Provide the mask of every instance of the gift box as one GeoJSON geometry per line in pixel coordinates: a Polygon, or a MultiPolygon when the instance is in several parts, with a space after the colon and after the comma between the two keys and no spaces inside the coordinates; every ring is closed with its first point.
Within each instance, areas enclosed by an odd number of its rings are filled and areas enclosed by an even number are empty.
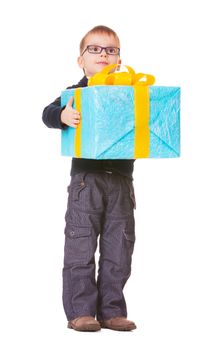
{"type": "Polygon", "coordinates": [[[124,159],[149,158],[174,158],[180,156],[180,87],[149,86],[97,85],[74,89],[69,89],[62,92],[61,97],[61,106],[65,106],[72,95],[74,98],[73,108],[81,112],[81,121],[77,128],[69,127],[62,131],[62,136],[61,149],[62,155],[67,156],[94,159],[124,159]]]}

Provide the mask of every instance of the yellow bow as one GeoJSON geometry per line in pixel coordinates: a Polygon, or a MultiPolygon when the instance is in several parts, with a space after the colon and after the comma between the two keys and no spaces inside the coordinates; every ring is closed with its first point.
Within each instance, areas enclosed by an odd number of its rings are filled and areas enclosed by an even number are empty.
{"type": "Polygon", "coordinates": [[[117,64],[111,64],[107,66],[101,71],[92,76],[88,81],[88,86],[99,85],[134,85],[139,86],[137,85],[146,86],[153,85],[155,82],[155,77],[151,75],[142,73],[138,73],[136,74],[134,70],[130,67],[128,66],[124,66],[127,68],[128,72],[123,72],[115,71],[115,68],[119,68],[121,66],[117,64]]]}

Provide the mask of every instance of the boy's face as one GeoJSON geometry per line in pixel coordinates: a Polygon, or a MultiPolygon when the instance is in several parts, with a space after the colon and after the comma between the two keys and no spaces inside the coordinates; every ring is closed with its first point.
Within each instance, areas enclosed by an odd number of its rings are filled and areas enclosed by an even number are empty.
{"type": "Polygon", "coordinates": [[[88,45],[94,45],[104,47],[114,47],[119,48],[119,43],[116,38],[112,35],[104,34],[89,34],[85,41],[85,46],[83,51],[84,53],[78,59],[78,63],[80,68],[84,69],[86,77],[89,77],[102,70],[106,66],[110,64],[121,64],[120,55],[115,55],[107,54],[104,48],[101,53],[89,53],[88,50],[85,51],[88,45]]]}

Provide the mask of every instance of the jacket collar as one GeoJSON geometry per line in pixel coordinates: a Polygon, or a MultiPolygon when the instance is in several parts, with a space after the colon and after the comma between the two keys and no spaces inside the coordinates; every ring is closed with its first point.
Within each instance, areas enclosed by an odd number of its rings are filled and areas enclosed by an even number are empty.
{"type": "Polygon", "coordinates": [[[77,87],[86,87],[88,83],[88,79],[85,75],[79,82],[77,85],[79,86],[77,87]]]}

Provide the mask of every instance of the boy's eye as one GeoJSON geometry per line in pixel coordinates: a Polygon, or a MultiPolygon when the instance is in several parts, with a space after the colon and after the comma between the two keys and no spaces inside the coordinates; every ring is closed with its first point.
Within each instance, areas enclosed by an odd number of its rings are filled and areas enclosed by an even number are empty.
{"type": "Polygon", "coordinates": [[[107,53],[110,54],[115,54],[116,52],[116,48],[112,47],[108,47],[110,48],[107,48],[107,53]]]}
{"type": "Polygon", "coordinates": [[[88,48],[89,52],[98,53],[100,53],[101,49],[99,46],[89,46],[88,48]]]}

